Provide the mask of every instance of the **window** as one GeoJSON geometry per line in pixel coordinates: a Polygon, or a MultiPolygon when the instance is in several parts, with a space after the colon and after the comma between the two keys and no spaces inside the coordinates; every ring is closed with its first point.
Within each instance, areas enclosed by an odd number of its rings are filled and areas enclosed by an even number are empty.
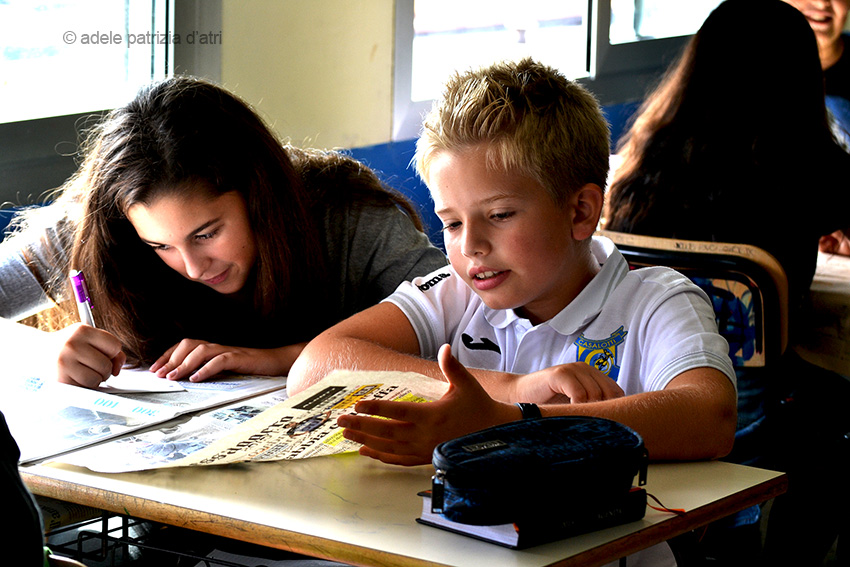
{"type": "Polygon", "coordinates": [[[4,123],[113,108],[131,98],[141,84],[163,77],[169,72],[173,34],[169,21],[168,3],[164,0],[60,0],[41,2],[29,0],[0,0],[0,123],[4,123]]]}
{"type": "Polygon", "coordinates": [[[412,60],[413,69],[411,95],[413,100],[431,100],[439,94],[440,85],[452,71],[486,64],[497,59],[516,59],[529,55],[563,69],[571,76],[580,76],[585,73],[586,47],[585,19],[587,0],[566,0],[555,2],[548,0],[467,0],[460,2],[453,0],[414,0],[412,60]]]}
{"type": "MultiPolygon", "coordinates": [[[[47,191],[62,184],[77,168],[73,153],[77,148],[80,127],[90,122],[80,120],[96,112],[113,108],[131,99],[141,85],[166,76],[173,68],[173,38],[174,0],[0,0],[0,208],[39,202],[47,191]]],[[[187,21],[193,18],[193,2],[180,0],[187,21]]]]}
{"type": "Polygon", "coordinates": [[[439,92],[442,83],[452,72],[506,58],[513,59],[528,55],[559,69],[568,77],[585,83],[604,104],[633,101],[642,97],[647,87],[680,51],[688,36],[697,30],[706,16],[721,0],[560,0],[556,2],[540,0],[396,0],[396,48],[393,140],[415,138],[423,115],[439,92]]]}
{"type": "Polygon", "coordinates": [[[687,36],[697,31],[709,13],[719,4],[721,0],[688,0],[687,4],[679,0],[611,0],[610,44],[619,44],[645,40],[687,36]]]}
{"type": "Polygon", "coordinates": [[[571,77],[586,76],[587,46],[587,0],[562,0],[556,3],[549,0],[465,0],[396,0],[396,41],[394,125],[393,140],[413,138],[417,134],[422,115],[439,92],[444,81],[454,71],[484,65],[499,59],[516,59],[528,55],[564,71],[571,77]]]}

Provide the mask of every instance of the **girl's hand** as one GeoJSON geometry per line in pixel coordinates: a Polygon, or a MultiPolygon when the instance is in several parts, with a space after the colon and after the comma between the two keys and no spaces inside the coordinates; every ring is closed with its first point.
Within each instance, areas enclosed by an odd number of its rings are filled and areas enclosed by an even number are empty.
{"type": "Polygon", "coordinates": [[[593,367],[583,362],[575,362],[555,366],[517,377],[514,393],[514,401],[543,404],[562,403],[582,403],[599,401],[623,397],[624,393],[615,380],[593,367]]]}
{"type": "Polygon", "coordinates": [[[82,324],[76,323],[62,330],[47,334],[48,341],[52,342],[52,349],[56,354],[58,382],[90,388],[96,388],[111,375],[117,375],[126,361],[126,356],[118,339],[106,331],[82,324]]]}
{"type": "Polygon", "coordinates": [[[193,382],[200,382],[225,371],[268,376],[277,376],[286,375],[295,359],[305,344],[292,345],[275,349],[259,349],[227,346],[194,339],[184,339],[169,349],[151,366],[150,370],[160,377],[172,380],[179,380],[186,377],[193,382]]]}
{"type": "Polygon", "coordinates": [[[428,403],[400,402],[380,400],[362,400],[354,406],[358,413],[379,417],[369,417],[365,415],[344,415],[339,417],[338,424],[345,429],[344,436],[348,439],[363,444],[360,453],[390,464],[411,465],[431,463],[434,448],[441,442],[494,425],[519,419],[521,415],[517,407],[495,401],[484,390],[477,381],[452,355],[448,344],[441,348],[438,358],[440,368],[450,385],[449,389],[440,400],[428,403]]]}

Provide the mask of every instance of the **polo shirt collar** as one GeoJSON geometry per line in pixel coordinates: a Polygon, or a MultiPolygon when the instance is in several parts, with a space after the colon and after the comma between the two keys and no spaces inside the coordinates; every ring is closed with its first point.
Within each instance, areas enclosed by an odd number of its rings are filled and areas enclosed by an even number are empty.
{"type": "MultiPolygon", "coordinates": [[[[550,326],[562,335],[573,335],[585,326],[600,313],[609,296],[625,277],[629,270],[628,264],[611,240],[605,237],[594,236],[591,245],[591,251],[601,265],[601,269],[591,281],[570,304],[550,320],[541,324],[550,326]]],[[[484,305],[484,315],[489,324],[496,328],[504,328],[514,323],[528,327],[532,326],[528,320],[520,317],[513,309],[494,310],[484,305]]]]}

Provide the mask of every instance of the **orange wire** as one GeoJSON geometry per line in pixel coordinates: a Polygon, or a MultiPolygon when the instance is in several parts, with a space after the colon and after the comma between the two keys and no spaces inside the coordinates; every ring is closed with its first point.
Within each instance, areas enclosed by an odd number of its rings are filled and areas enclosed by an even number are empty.
{"type": "Polygon", "coordinates": [[[648,497],[652,498],[660,507],[653,506],[652,504],[647,503],[647,506],[657,511],[666,512],[672,513],[678,515],[683,515],[687,512],[683,509],[679,508],[669,508],[663,505],[658,498],[648,492],[647,494],[648,497]]]}

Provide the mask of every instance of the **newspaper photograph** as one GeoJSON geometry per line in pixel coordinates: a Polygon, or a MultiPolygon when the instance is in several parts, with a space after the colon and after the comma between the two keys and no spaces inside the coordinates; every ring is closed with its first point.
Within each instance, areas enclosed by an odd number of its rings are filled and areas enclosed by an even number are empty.
{"type": "Polygon", "coordinates": [[[163,427],[93,447],[62,457],[60,461],[102,472],[124,472],[169,467],[214,465],[250,461],[264,461],[307,458],[356,451],[360,445],[344,438],[336,420],[340,415],[354,413],[355,402],[365,399],[378,399],[424,403],[439,399],[448,388],[448,384],[419,374],[407,372],[337,371],[292,398],[281,400],[285,393],[268,394],[209,411],[179,423],[170,422],[163,427]]]}
{"type": "Polygon", "coordinates": [[[121,436],[157,424],[169,421],[178,416],[218,406],[267,392],[285,389],[286,377],[221,375],[200,383],[181,382],[175,383],[159,378],[146,370],[123,369],[119,374],[126,377],[120,388],[110,385],[96,390],[65,384],[35,376],[20,375],[8,377],[6,393],[0,399],[0,408],[21,452],[19,463],[23,464],[53,457],[62,453],[121,436]],[[128,387],[126,376],[132,376],[132,388],[128,387]]]}
{"type": "Polygon", "coordinates": [[[211,444],[241,424],[287,399],[286,390],[280,390],[238,402],[193,416],[185,416],[137,433],[75,452],[56,459],[58,461],[85,467],[97,472],[114,473],[153,469],[167,466],[211,444]]]}

